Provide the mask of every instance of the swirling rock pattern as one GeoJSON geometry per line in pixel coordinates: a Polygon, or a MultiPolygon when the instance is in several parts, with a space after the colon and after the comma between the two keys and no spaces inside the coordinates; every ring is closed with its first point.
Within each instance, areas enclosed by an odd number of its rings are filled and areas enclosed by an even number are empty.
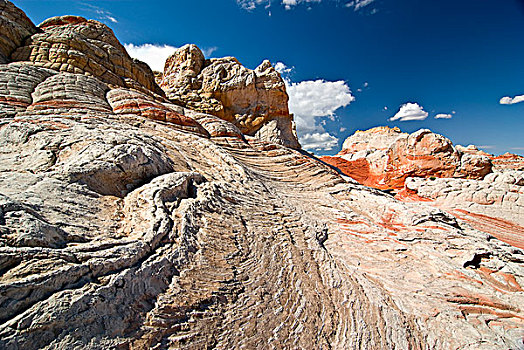
{"type": "MultiPolygon", "coordinates": [[[[524,261],[520,243],[511,237],[491,235],[476,229],[468,217],[434,207],[432,202],[402,202],[383,192],[357,184],[309,154],[243,133],[233,123],[174,105],[151,91],[113,86],[100,77],[40,68],[36,62],[23,63],[41,75],[19,86],[11,72],[3,96],[18,95],[25,98],[23,106],[1,105],[0,134],[0,349],[258,349],[518,349],[523,340],[524,261]]],[[[57,28],[83,24],[81,19],[70,18],[67,25],[47,23],[57,28]]],[[[0,66],[4,72],[21,69],[19,63],[0,66]]],[[[521,186],[519,178],[507,178],[511,186],[521,186]]]]}

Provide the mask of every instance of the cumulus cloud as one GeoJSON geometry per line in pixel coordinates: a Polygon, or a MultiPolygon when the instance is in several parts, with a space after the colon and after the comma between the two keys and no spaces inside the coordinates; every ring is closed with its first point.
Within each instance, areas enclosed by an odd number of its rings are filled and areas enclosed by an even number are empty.
{"type": "Polygon", "coordinates": [[[144,45],[124,44],[127,51],[131,57],[138,59],[146,63],[150,66],[152,70],[162,72],[164,69],[164,65],[166,60],[170,55],[174,53],[177,48],[173,46],[167,45],[143,44],[144,45]]]}
{"type": "Polygon", "coordinates": [[[452,114],[440,113],[436,115],[433,117],[436,119],[450,119],[452,118],[452,114]]]}
{"type": "Polygon", "coordinates": [[[339,81],[311,80],[299,82],[293,82],[289,76],[292,70],[281,62],[275,63],[275,68],[283,75],[289,97],[289,106],[290,112],[294,114],[299,140],[304,149],[319,151],[330,151],[338,145],[338,140],[335,136],[328,134],[324,128],[325,122],[322,118],[328,118],[335,121],[336,116],[335,112],[340,108],[345,107],[355,100],[347,83],[341,80],[339,81]]]}
{"type": "Polygon", "coordinates": [[[417,103],[413,103],[409,102],[401,106],[399,110],[393,117],[389,118],[389,121],[394,121],[396,120],[403,121],[424,120],[428,117],[428,113],[417,103]]]}
{"type": "MultiPolygon", "coordinates": [[[[332,82],[323,80],[317,80],[313,81],[304,81],[297,83],[292,82],[288,85],[287,90],[289,97],[289,109],[309,125],[316,117],[333,117],[336,110],[346,106],[354,100],[348,85],[343,81],[336,81],[332,82]]],[[[307,128],[307,125],[302,126],[307,128]]]]}
{"type": "Polygon", "coordinates": [[[328,151],[332,150],[338,146],[338,139],[326,132],[320,133],[316,132],[314,133],[307,133],[302,135],[299,140],[303,148],[309,150],[322,152],[320,151],[328,151]]]}
{"type": "Polygon", "coordinates": [[[524,102],[524,95],[518,95],[514,97],[505,96],[507,97],[502,97],[499,102],[501,104],[509,105],[518,103],[523,102],[524,102]]]}

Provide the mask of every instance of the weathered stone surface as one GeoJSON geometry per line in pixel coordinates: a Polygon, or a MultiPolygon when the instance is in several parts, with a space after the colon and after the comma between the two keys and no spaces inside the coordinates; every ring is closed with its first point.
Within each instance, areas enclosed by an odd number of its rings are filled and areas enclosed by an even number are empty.
{"type": "MultiPolygon", "coordinates": [[[[411,178],[406,181],[406,189],[416,196],[415,200],[430,200],[430,204],[448,211],[459,218],[467,222],[474,227],[518,248],[524,249],[524,171],[509,171],[490,173],[481,181],[457,179],[438,179],[430,180],[418,178],[411,178]]],[[[414,199],[411,195],[406,199],[414,199]]]]}
{"type": "Polygon", "coordinates": [[[298,143],[292,119],[288,107],[288,99],[284,82],[277,71],[272,66],[269,61],[265,61],[254,70],[247,69],[232,57],[205,59],[199,48],[191,44],[178,49],[166,62],[163,78],[160,85],[171,100],[192,109],[219,117],[236,125],[242,133],[249,135],[255,135],[265,141],[277,143],[294,148],[301,147],[298,143]]]}
{"type": "Polygon", "coordinates": [[[402,189],[406,177],[454,177],[480,179],[492,171],[492,164],[490,158],[480,154],[468,152],[463,153],[454,148],[450,140],[441,135],[433,133],[429,130],[423,129],[411,134],[403,133],[398,128],[379,127],[364,131],[358,131],[344,142],[342,151],[335,157],[325,157],[321,159],[338,168],[347,175],[368,186],[383,189],[402,189]]]}
{"type": "MultiPolygon", "coordinates": [[[[435,201],[401,202],[383,192],[356,184],[308,154],[242,134],[232,123],[168,103],[151,92],[122,89],[107,90],[106,83],[83,74],[55,73],[15,90],[34,97],[0,122],[0,349],[254,349],[258,348],[345,349],[517,349],[523,343],[524,261],[520,242],[509,224],[478,216],[476,221],[500,228],[498,236],[475,229],[473,208],[485,198],[473,197],[467,213],[433,207],[435,201]],[[75,113],[55,102],[68,98],[68,89],[73,89],[75,113]],[[185,128],[190,121],[202,124],[209,134],[185,128]],[[45,109],[30,107],[45,101],[45,109]],[[86,90],[74,84],[86,84],[86,90]]],[[[493,189],[507,185],[510,190],[523,187],[521,175],[509,173],[500,178],[490,173],[482,182],[493,189]]],[[[504,194],[501,205],[513,199],[504,194]]],[[[468,179],[451,179],[462,185],[468,179]]],[[[424,191],[425,184],[411,190],[424,191]]],[[[6,72],[13,66],[0,65],[6,72]]]]}
{"type": "Polygon", "coordinates": [[[115,89],[108,92],[107,98],[115,114],[132,114],[142,116],[150,119],[167,122],[178,126],[190,131],[199,133],[203,135],[208,135],[207,131],[197,122],[193,119],[184,115],[183,108],[170,104],[162,103],[154,100],[152,97],[137,91],[126,89],[115,89]]]}
{"type": "Polygon", "coordinates": [[[35,33],[37,29],[31,21],[25,14],[25,13],[15,6],[10,1],[0,0],[0,63],[7,63],[12,52],[21,45],[25,38],[35,33]]]}
{"type": "Polygon", "coordinates": [[[215,116],[194,111],[189,109],[185,109],[184,113],[195,120],[208,132],[211,137],[235,137],[241,139],[245,138],[244,137],[241,131],[233,124],[215,116]]]}
{"type": "Polygon", "coordinates": [[[460,152],[466,154],[476,155],[487,156],[492,156],[492,155],[484,151],[480,150],[474,145],[468,145],[467,147],[460,145],[456,145],[455,148],[460,152]]]}
{"type": "Polygon", "coordinates": [[[412,176],[428,177],[432,176],[441,177],[452,177],[460,163],[460,155],[453,147],[451,141],[441,135],[436,134],[427,129],[423,129],[409,135],[407,138],[398,139],[388,150],[388,163],[385,169],[386,175],[386,181],[392,188],[402,188],[407,177],[412,176]]]}
{"type": "Polygon", "coordinates": [[[497,156],[478,149],[475,145],[470,145],[466,147],[457,144],[456,149],[463,153],[467,154],[484,156],[488,157],[491,161],[493,166],[493,170],[497,171],[516,170],[524,170],[524,157],[514,154],[507,152],[504,154],[497,156]]]}
{"type": "Polygon", "coordinates": [[[132,59],[114,35],[111,29],[99,22],[76,16],[62,16],[48,19],[39,25],[39,32],[26,39],[24,45],[16,49],[12,54],[12,60],[17,61],[29,61],[38,66],[52,69],[57,71],[90,75],[95,76],[106,83],[121,86],[136,87],[140,85],[149,90],[162,95],[163,91],[156,84],[151,70],[146,64],[132,59]]]}
{"type": "Polygon", "coordinates": [[[32,94],[35,90],[36,86],[52,75],[57,74],[54,71],[21,63],[13,63],[6,65],[0,64],[0,116],[12,116],[19,112],[24,111],[33,101],[32,94]]]}
{"type": "Polygon", "coordinates": [[[33,101],[27,110],[30,114],[60,114],[65,115],[69,114],[95,112],[111,113],[111,109],[105,98],[106,93],[109,89],[107,85],[96,78],[82,75],[62,72],[62,73],[53,75],[38,85],[32,94],[33,101]]]}
{"type": "Polygon", "coordinates": [[[363,131],[359,130],[345,140],[342,149],[341,154],[347,154],[356,153],[360,151],[378,150],[382,150],[386,151],[398,138],[406,137],[410,134],[402,133],[398,127],[391,128],[382,126],[363,131]]]}
{"type": "Polygon", "coordinates": [[[460,178],[481,179],[488,174],[492,172],[493,168],[492,162],[489,156],[481,155],[476,155],[470,154],[464,153],[466,154],[461,154],[459,167],[455,171],[452,177],[460,178]]]}
{"type": "Polygon", "coordinates": [[[268,341],[275,347],[330,348],[451,348],[488,349],[514,346],[519,338],[517,330],[522,316],[522,263],[514,249],[461,224],[446,213],[419,203],[402,203],[374,190],[347,183],[336,173],[306,155],[275,145],[269,148],[252,137],[248,143],[236,137],[203,138],[197,134],[180,131],[151,119],[97,115],[84,119],[38,116],[39,122],[24,116],[1,126],[2,170],[0,174],[2,251],[1,305],[0,345],[4,348],[44,349],[81,346],[93,348],[132,347],[143,349],[166,346],[179,347],[253,348],[268,341]],[[53,153],[46,164],[36,152],[53,153]],[[63,123],[60,130],[53,123],[63,123]]]}

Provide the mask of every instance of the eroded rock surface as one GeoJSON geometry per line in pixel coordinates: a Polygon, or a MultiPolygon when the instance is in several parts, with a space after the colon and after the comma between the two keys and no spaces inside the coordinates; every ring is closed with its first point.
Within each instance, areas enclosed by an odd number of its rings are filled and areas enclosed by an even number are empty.
{"type": "MultiPolygon", "coordinates": [[[[201,112],[173,105],[151,90],[109,85],[105,77],[43,68],[33,61],[0,66],[3,72],[19,71],[32,78],[18,85],[15,74],[2,75],[0,117],[0,349],[249,349],[264,348],[339,349],[518,349],[523,344],[524,255],[518,242],[479,231],[465,218],[424,202],[402,202],[380,191],[356,184],[308,154],[245,134],[233,123],[201,112]]],[[[520,179],[507,186],[521,186],[520,179]]]]}
{"type": "Polygon", "coordinates": [[[99,22],[76,16],[62,16],[48,19],[39,25],[39,31],[24,40],[24,45],[18,47],[11,55],[13,61],[28,61],[37,66],[48,68],[58,71],[96,76],[100,80],[106,83],[122,86],[138,88],[142,87],[162,95],[163,91],[156,84],[152,71],[146,64],[132,59],[114,35],[111,29],[99,22]]]}
{"type": "Polygon", "coordinates": [[[402,189],[407,177],[451,177],[475,179],[481,179],[493,170],[490,158],[481,154],[461,151],[460,148],[455,148],[449,139],[425,129],[420,130],[411,134],[403,133],[397,128],[378,127],[365,131],[359,131],[345,140],[342,151],[334,157],[322,157],[324,161],[337,167],[347,175],[368,186],[383,189],[402,189]]]}
{"type": "Polygon", "coordinates": [[[12,2],[4,0],[0,0],[0,28],[3,28],[0,32],[0,63],[6,63],[10,61],[9,59],[11,54],[16,48],[20,46],[24,39],[35,33],[37,29],[30,19],[26,16],[24,12],[15,6],[12,2]]]}
{"type": "Polygon", "coordinates": [[[406,188],[408,192],[414,193],[419,197],[432,200],[431,204],[450,211],[468,221],[475,227],[524,250],[524,171],[507,171],[502,173],[498,172],[487,175],[482,181],[458,179],[435,179],[409,178],[406,182],[406,188]]]}
{"type": "Polygon", "coordinates": [[[231,57],[206,59],[201,51],[197,46],[190,44],[182,47],[167,59],[162,79],[160,85],[165,91],[168,98],[175,102],[195,110],[216,116],[232,123],[239,128],[242,133],[249,135],[257,135],[260,139],[294,148],[299,148],[292,118],[288,108],[288,96],[285,89],[285,84],[280,75],[267,60],[263,62],[253,71],[242,66],[235,57],[231,57]]]}

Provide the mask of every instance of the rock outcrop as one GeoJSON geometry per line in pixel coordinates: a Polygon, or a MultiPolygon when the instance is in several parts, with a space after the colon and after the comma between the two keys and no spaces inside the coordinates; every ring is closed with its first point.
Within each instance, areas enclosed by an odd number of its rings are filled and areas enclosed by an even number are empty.
{"type": "Polygon", "coordinates": [[[524,157],[519,155],[508,153],[506,153],[499,156],[492,156],[490,157],[494,166],[497,171],[514,170],[524,170],[524,157]]]}
{"type": "Polygon", "coordinates": [[[10,1],[0,0],[0,28],[3,28],[0,32],[0,63],[9,63],[9,58],[12,52],[21,45],[24,39],[37,32],[37,29],[31,21],[25,14],[25,13],[15,6],[10,1]]]}
{"type": "Polygon", "coordinates": [[[114,35],[111,29],[99,22],[76,16],[61,16],[48,19],[38,26],[39,31],[24,40],[24,44],[16,48],[11,55],[12,61],[32,62],[36,66],[53,69],[57,71],[94,76],[106,83],[126,87],[132,87],[138,89],[142,87],[157,94],[163,95],[163,91],[156,84],[152,71],[145,63],[132,59],[114,35]]]}
{"type": "Polygon", "coordinates": [[[230,122],[237,126],[241,132],[247,135],[255,135],[262,140],[280,144],[294,148],[300,148],[294,128],[293,120],[288,108],[288,96],[285,89],[285,84],[280,75],[267,60],[263,62],[254,70],[247,69],[233,57],[206,59],[200,49],[194,44],[183,46],[167,59],[160,85],[164,90],[168,98],[176,103],[201,112],[213,115],[230,122]]]}
{"type": "Polygon", "coordinates": [[[481,179],[492,170],[491,160],[487,156],[462,152],[453,146],[450,140],[441,135],[433,133],[429,130],[423,129],[411,134],[403,133],[398,128],[379,127],[364,131],[359,131],[345,140],[342,151],[335,157],[323,157],[322,160],[338,168],[344,173],[363,184],[380,189],[402,189],[407,177],[450,177],[474,179],[481,179]]]}
{"type": "MultiPolygon", "coordinates": [[[[238,124],[186,107],[177,106],[137,81],[135,87],[106,81],[112,74],[66,71],[31,60],[1,65],[0,98],[0,349],[250,349],[263,348],[342,349],[517,349],[523,345],[524,259],[520,241],[482,232],[466,217],[443,210],[426,201],[400,201],[383,192],[358,184],[305,153],[243,133],[238,124]]],[[[54,26],[53,36],[85,24],[81,23],[54,26]]],[[[499,179],[486,176],[486,186],[497,187],[499,179]]],[[[521,187],[521,179],[514,177],[508,188],[521,187]]],[[[425,194],[422,185],[412,189],[425,194]]]]}

